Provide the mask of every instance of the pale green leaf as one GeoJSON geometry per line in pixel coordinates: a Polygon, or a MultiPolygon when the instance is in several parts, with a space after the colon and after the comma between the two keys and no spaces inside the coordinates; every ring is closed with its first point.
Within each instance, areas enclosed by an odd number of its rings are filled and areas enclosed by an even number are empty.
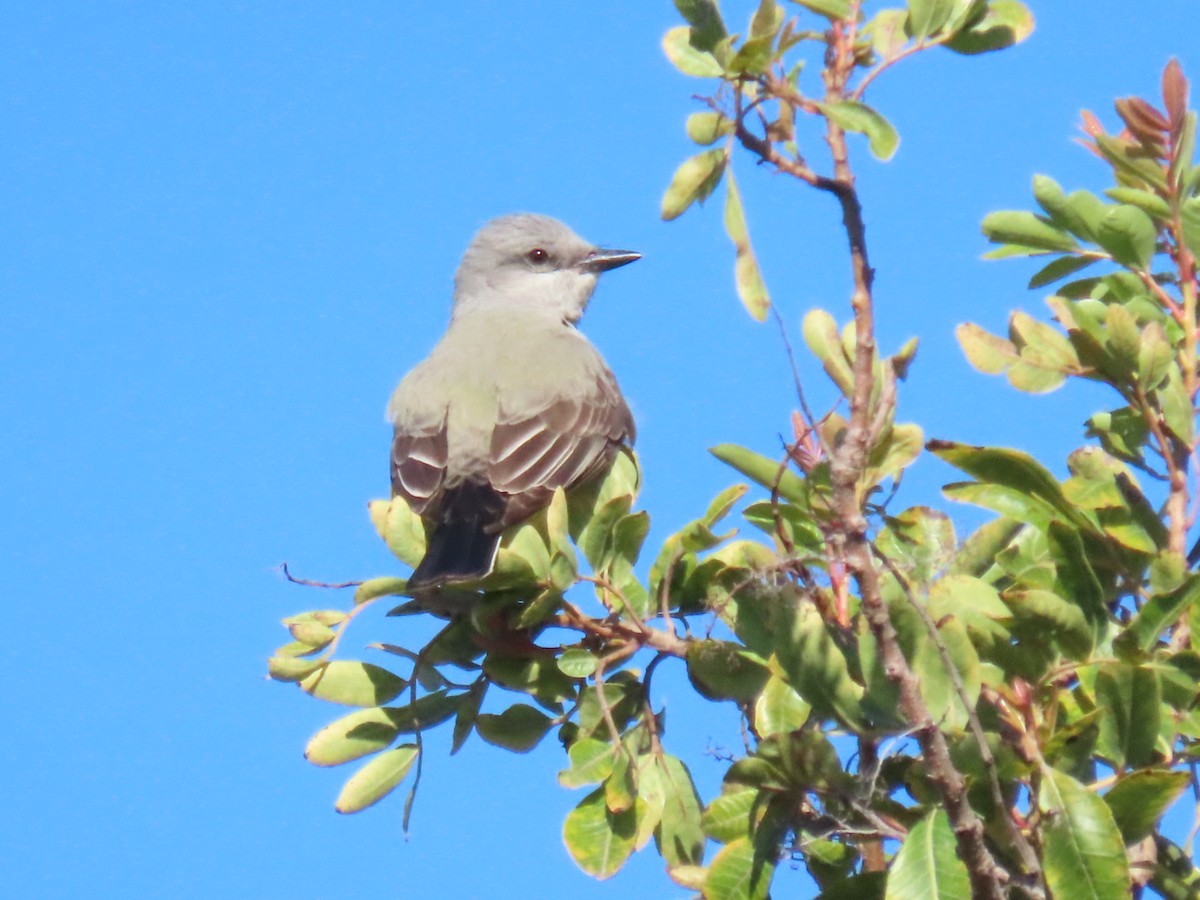
{"type": "Polygon", "coordinates": [[[871,152],[878,160],[887,161],[893,157],[899,145],[899,135],[889,121],[871,107],[858,101],[840,100],[819,104],[819,108],[834,124],[845,130],[867,135],[871,152]]]}
{"type": "Polygon", "coordinates": [[[407,685],[404,680],[385,669],[373,664],[360,662],[335,660],[326,664],[299,682],[301,688],[313,696],[326,701],[352,706],[371,707],[380,706],[387,703],[397,696],[407,685]]]}
{"type": "Polygon", "coordinates": [[[735,247],[735,283],[738,295],[748,312],[758,321],[764,321],[770,306],[770,299],[750,241],[740,194],[731,169],[727,177],[727,188],[724,220],[727,233],[735,247]]]}
{"type": "Polygon", "coordinates": [[[406,744],[383,753],[366,763],[344,785],[334,806],[339,813],[347,814],[360,811],[376,803],[397,787],[411,769],[418,756],[418,748],[414,745],[406,744]]]}
{"type": "Polygon", "coordinates": [[[695,202],[703,202],[714,190],[726,168],[727,155],[723,149],[714,149],[697,154],[684,161],[676,171],[662,199],[661,212],[663,220],[672,220],[681,215],[695,202]]]}
{"type": "Polygon", "coordinates": [[[636,815],[633,809],[614,814],[606,805],[603,788],[598,788],[589,794],[568,814],[563,827],[563,838],[569,853],[578,866],[586,873],[599,880],[610,878],[622,867],[634,849],[636,826],[636,815]]]}

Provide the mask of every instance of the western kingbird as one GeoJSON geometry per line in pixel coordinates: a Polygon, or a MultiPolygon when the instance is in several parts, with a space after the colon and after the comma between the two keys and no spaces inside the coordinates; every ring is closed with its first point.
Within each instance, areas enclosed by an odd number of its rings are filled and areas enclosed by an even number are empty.
{"type": "Polygon", "coordinates": [[[428,357],[403,378],[391,398],[387,415],[394,427],[391,461],[392,494],[402,496],[426,524],[427,552],[407,583],[410,590],[481,578],[491,571],[502,532],[548,504],[556,487],[571,488],[604,473],[621,444],[632,445],[636,433],[633,419],[612,372],[596,349],[575,327],[593,294],[600,273],[641,258],[637,252],[596,248],[558,220],[538,215],[516,213],[486,223],[469,245],[455,275],[452,313],[448,329],[428,357]]]}

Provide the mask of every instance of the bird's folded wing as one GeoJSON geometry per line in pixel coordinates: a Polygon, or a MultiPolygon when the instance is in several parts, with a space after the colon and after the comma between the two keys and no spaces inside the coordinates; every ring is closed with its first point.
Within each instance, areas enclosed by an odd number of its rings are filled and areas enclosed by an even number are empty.
{"type": "Polygon", "coordinates": [[[547,502],[555,487],[570,488],[599,474],[610,461],[618,445],[634,441],[634,425],[631,414],[610,372],[603,368],[584,389],[567,392],[535,410],[500,407],[500,415],[492,436],[488,478],[493,487],[511,498],[504,526],[520,521],[547,502]]]}
{"type": "Polygon", "coordinates": [[[447,432],[444,420],[419,426],[411,423],[404,427],[397,425],[393,441],[391,457],[391,470],[393,494],[402,495],[417,514],[423,514],[431,499],[441,486],[448,459],[447,432]]]}

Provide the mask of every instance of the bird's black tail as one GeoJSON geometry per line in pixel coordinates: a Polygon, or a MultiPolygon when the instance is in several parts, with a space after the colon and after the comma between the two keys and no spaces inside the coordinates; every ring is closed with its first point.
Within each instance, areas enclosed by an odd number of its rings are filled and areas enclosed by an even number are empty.
{"type": "Polygon", "coordinates": [[[428,536],[426,553],[408,581],[409,592],[446,583],[475,580],[491,572],[500,538],[497,526],[506,511],[507,499],[488,484],[465,482],[446,491],[439,505],[439,514],[428,536]]]}

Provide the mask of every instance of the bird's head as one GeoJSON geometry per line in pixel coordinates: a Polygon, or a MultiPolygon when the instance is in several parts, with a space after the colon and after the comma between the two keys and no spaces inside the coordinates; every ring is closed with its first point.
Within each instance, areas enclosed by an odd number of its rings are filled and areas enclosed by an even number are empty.
{"type": "Polygon", "coordinates": [[[584,240],[563,223],[550,217],[532,214],[514,214],[492,220],[479,231],[469,245],[455,276],[455,313],[481,307],[501,305],[515,309],[536,310],[574,324],[581,317],[594,291],[600,273],[639,259],[641,254],[629,251],[601,249],[584,240]]]}

